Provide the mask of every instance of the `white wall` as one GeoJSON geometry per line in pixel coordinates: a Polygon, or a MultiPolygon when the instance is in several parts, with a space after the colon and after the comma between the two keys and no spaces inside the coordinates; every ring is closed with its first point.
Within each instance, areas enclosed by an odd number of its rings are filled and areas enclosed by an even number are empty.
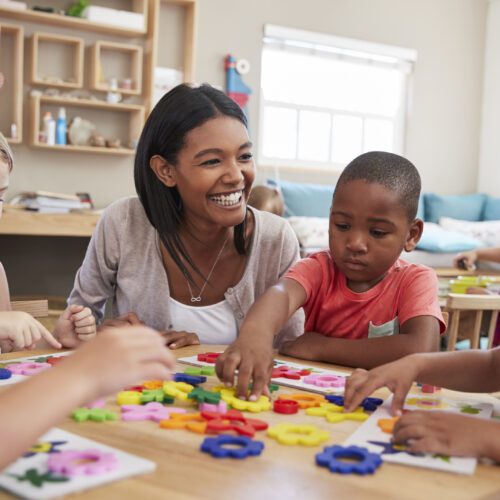
{"type": "Polygon", "coordinates": [[[500,128],[500,0],[490,0],[488,8],[488,15],[486,35],[484,85],[480,145],[478,189],[491,195],[500,196],[500,141],[498,136],[500,128]]]}
{"type": "MultiPolygon", "coordinates": [[[[223,58],[228,53],[248,59],[253,71],[244,79],[254,90],[250,103],[250,118],[253,137],[257,137],[261,42],[263,25],[269,23],[417,49],[418,57],[414,75],[413,96],[407,131],[407,155],[418,167],[423,177],[424,189],[447,193],[475,192],[477,180],[479,128],[483,74],[483,55],[486,19],[486,0],[307,0],[199,0],[196,78],[198,82],[206,81],[220,86],[224,85],[223,58]]],[[[73,154],[69,155],[33,150],[24,145],[13,148],[18,162],[12,180],[12,193],[22,190],[44,189],[62,192],[90,191],[99,207],[106,205],[115,199],[133,193],[132,159],[73,154]]],[[[321,174],[290,174],[283,172],[282,177],[299,181],[332,182],[333,176],[321,174]]]]}

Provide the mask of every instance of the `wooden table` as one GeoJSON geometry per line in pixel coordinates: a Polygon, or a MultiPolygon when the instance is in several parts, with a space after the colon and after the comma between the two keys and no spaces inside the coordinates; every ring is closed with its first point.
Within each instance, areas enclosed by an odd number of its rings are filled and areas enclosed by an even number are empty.
{"type": "MultiPolygon", "coordinates": [[[[183,500],[206,499],[299,499],[304,500],[324,498],[361,499],[459,499],[500,498],[500,466],[479,465],[472,477],[385,463],[373,476],[362,477],[354,475],[346,476],[337,475],[315,465],[315,455],[324,447],[283,446],[261,433],[259,437],[266,443],[263,455],[244,460],[216,459],[198,451],[204,436],[184,431],[164,430],[152,422],[140,422],[76,423],[67,417],[58,427],[157,462],[155,473],[121,481],[77,495],[83,499],[179,499],[183,500]]],[[[279,422],[312,423],[329,431],[332,437],[325,445],[340,444],[361,424],[350,421],[331,425],[321,418],[307,416],[301,412],[300,416],[287,416],[266,412],[254,416],[275,424],[279,422]]],[[[223,346],[193,346],[173,352],[179,357],[190,356],[200,352],[222,350],[223,346]]],[[[468,399],[492,400],[490,396],[467,395],[468,399]]],[[[20,357],[18,353],[0,356],[0,361],[20,357]]],[[[205,386],[210,387],[219,382],[211,376],[205,386]]],[[[117,410],[111,397],[107,408],[117,410]]],[[[377,391],[380,397],[387,396],[388,390],[377,391]]],[[[279,393],[297,391],[281,387],[279,393]]],[[[36,355],[50,353],[54,351],[36,351],[36,355]]],[[[0,491],[0,499],[11,497],[0,491]]],[[[183,371],[186,365],[179,364],[178,371],[183,371]]],[[[325,365],[317,363],[306,363],[320,367],[325,365]]],[[[334,367],[349,373],[349,369],[334,367]]],[[[443,391],[448,395],[453,395],[452,391],[443,391]]]]}

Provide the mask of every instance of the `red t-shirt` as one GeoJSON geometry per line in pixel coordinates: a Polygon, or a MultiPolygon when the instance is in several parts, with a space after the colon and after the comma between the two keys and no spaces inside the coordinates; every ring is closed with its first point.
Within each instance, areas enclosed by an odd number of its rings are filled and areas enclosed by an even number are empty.
{"type": "Polygon", "coordinates": [[[385,277],[370,290],[360,293],[353,292],[347,287],[345,275],[338,269],[328,251],[321,251],[297,262],[284,276],[297,281],[305,290],[307,297],[303,307],[306,315],[305,331],[320,333],[327,336],[351,339],[358,339],[379,337],[399,332],[399,325],[403,325],[407,320],[419,316],[434,316],[440,323],[440,332],[445,332],[445,326],[438,301],[438,283],[436,273],[428,267],[408,263],[400,259],[390,268],[385,277]]]}

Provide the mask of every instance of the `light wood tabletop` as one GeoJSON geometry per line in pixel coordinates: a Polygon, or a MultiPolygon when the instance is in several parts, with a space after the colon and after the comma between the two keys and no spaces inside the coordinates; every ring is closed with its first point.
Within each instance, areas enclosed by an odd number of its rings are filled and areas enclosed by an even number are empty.
{"type": "MultiPolygon", "coordinates": [[[[322,445],[313,447],[281,445],[263,433],[257,433],[256,438],[265,442],[265,449],[261,456],[240,460],[216,459],[198,451],[205,436],[180,430],[164,430],[152,422],[134,422],[78,423],[67,417],[58,427],[157,462],[157,470],[152,474],[135,477],[81,493],[74,497],[85,499],[179,499],[183,500],[204,499],[312,499],[327,498],[358,499],[468,499],[500,498],[500,467],[480,464],[472,477],[385,463],[373,476],[337,475],[315,465],[315,456],[326,445],[341,444],[361,424],[353,421],[331,424],[320,418],[307,416],[302,412],[298,415],[287,416],[269,412],[250,415],[267,421],[271,425],[281,422],[313,424],[330,432],[331,439],[322,445]]],[[[187,357],[202,352],[223,350],[223,346],[189,346],[174,352],[177,357],[187,357]]],[[[118,411],[114,397],[109,397],[107,409],[118,411]]],[[[491,396],[467,394],[468,399],[485,400],[491,396]]],[[[208,388],[219,383],[215,377],[210,377],[204,387],[208,388]]],[[[0,362],[21,356],[17,354],[0,355],[0,362]]],[[[55,351],[38,351],[22,355],[45,354],[55,351]]],[[[388,391],[384,389],[375,394],[386,398],[388,391]]],[[[444,395],[456,397],[457,393],[443,390],[444,395]]],[[[296,390],[280,387],[279,394],[296,390]]],[[[0,492],[0,499],[11,498],[6,492],[0,492]]],[[[311,366],[326,367],[323,363],[306,363],[311,366]]],[[[328,366],[348,373],[350,369],[328,366]]],[[[178,371],[183,371],[187,365],[178,364],[178,371]]],[[[36,407],[32,417],[36,419],[36,407]]]]}
{"type": "Polygon", "coordinates": [[[48,236],[90,237],[99,219],[100,214],[92,212],[79,212],[64,214],[60,214],[40,213],[21,209],[6,205],[0,223],[0,235],[48,236]]]}

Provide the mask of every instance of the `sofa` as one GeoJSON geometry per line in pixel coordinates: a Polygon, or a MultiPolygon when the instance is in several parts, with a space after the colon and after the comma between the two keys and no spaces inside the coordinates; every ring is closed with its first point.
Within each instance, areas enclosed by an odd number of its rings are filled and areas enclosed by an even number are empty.
{"type": "MultiPolygon", "coordinates": [[[[500,246],[500,199],[483,194],[443,195],[432,193],[421,193],[417,216],[425,221],[424,232],[416,250],[409,253],[404,252],[402,258],[411,262],[419,263],[434,267],[452,267],[454,255],[459,252],[471,250],[481,247],[500,246]]],[[[268,180],[267,184],[279,188],[285,203],[285,215],[294,230],[305,253],[309,253],[328,247],[328,216],[334,189],[332,185],[311,184],[268,180]]],[[[496,267],[485,264],[486,269],[496,267]]]]}

